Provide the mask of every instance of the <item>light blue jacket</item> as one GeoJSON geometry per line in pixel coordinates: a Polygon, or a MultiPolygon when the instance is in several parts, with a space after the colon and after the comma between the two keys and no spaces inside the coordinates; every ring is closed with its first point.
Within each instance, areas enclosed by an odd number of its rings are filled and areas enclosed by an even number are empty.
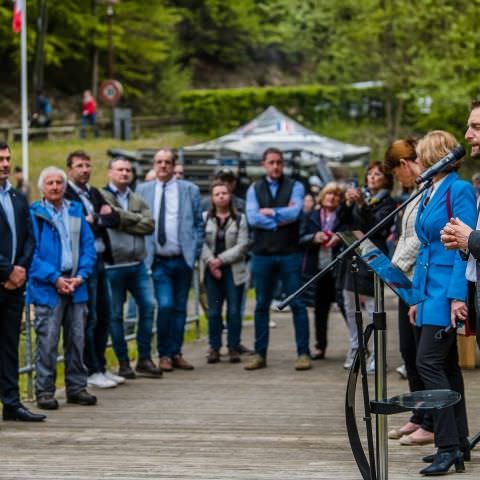
{"type": "Polygon", "coordinates": [[[474,228],[476,217],[476,202],[474,190],[470,183],[460,180],[457,173],[453,172],[447,175],[425,208],[425,193],[421,200],[417,216],[415,228],[421,244],[416,263],[415,275],[413,281],[414,287],[422,291],[426,296],[426,300],[418,305],[417,326],[430,325],[446,327],[450,324],[450,302],[455,299],[466,301],[467,295],[467,282],[465,278],[466,263],[455,250],[446,250],[440,239],[440,231],[445,225],[449,219],[447,204],[447,192],[449,192],[452,217],[457,217],[470,226],[474,228]]]}
{"type": "MultiPolygon", "coordinates": [[[[203,245],[204,233],[200,192],[198,187],[189,181],[177,180],[179,197],[178,230],[178,239],[185,261],[190,268],[193,268],[195,261],[199,258],[203,245]]],[[[140,183],[135,192],[142,197],[153,213],[155,211],[154,206],[156,180],[140,183]]],[[[146,245],[146,252],[145,264],[149,270],[152,266],[155,254],[155,233],[145,237],[146,245]]]]}
{"type": "MultiPolygon", "coordinates": [[[[52,220],[51,216],[40,200],[31,205],[31,214],[33,230],[36,244],[33,260],[29,272],[29,280],[27,288],[27,302],[36,305],[45,305],[52,308],[57,304],[59,295],[56,289],[55,284],[61,273],[62,248],[59,233],[52,220]]],[[[68,211],[70,219],[70,230],[73,258],[73,264],[72,276],[81,276],[85,281],[72,293],[72,299],[74,303],[82,303],[87,301],[88,293],[85,280],[90,276],[96,260],[96,253],[93,233],[85,219],[82,204],[73,201],[68,203],[68,211]]]]}

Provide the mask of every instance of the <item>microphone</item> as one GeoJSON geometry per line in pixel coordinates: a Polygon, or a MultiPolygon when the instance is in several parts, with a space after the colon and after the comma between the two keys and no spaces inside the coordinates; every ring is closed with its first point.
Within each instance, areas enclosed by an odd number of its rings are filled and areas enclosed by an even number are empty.
{"type": "Polygon", "coordinates": [[[429,180],[438,174],[447,170],[449,166],[465,156],[466,152],[462,145],[458,145],[450,151],[447,155],[433,165],[416,178],[416,183],[419,184],[423,183],[429,180]]]}

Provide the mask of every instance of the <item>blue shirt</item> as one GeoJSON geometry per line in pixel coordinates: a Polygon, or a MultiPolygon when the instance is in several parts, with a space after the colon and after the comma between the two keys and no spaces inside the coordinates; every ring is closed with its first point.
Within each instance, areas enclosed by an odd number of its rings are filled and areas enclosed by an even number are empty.
{"type": "Polygon", "coordinates": [[[115,195],[119,203],[123,210],[128,210],[128,198],[131,191],[129,187],[123,192],[122,192],[116,187],[111,183],[109,183],[109,187],[110,189],[115,195]]]}
{"type": "MultiPolygon", "coordinates": [[[[289,205],[285,207],[280,207],[274,208],[274,216],[267,216],[259,213],[260,207],[256,195],[254,183],[250,186],[247,192],[246,205],[246,212],[248,221],[251,226],[268,230],[276,230],[280,224],[292,223],[298,220],[303,207],[304,187],[300,182],[295,181],[290,200],[289,205]]],[[[267,177],[267,182],[273,198],[276,196],[279,186],[279,182],[271,179],[267,177]]]]}
{"type": "Polygon", "coordinates": [[[11,231],[12,241],[12,251],[11,262],[13,265],[16,255],[17,241],[15,219],[15,215],[9,191],[12,187],[8,179],[3,187],[0,186],[0,204],[4,211],[11,231]]]}
{"type": "Polygon", "coordinates": [[[73,266],[73,257],[70,232],[69,229],[69,217],[68,210],[69,202],[64,201],[60,209],[55,208],[52,204],[45,200],[45,206],[48,212],[51,216],[53,222],[59,234],[61,242],[61,251],[62,249],[61,268],[62,272],[67,272],[72,270],[73,266]]]}

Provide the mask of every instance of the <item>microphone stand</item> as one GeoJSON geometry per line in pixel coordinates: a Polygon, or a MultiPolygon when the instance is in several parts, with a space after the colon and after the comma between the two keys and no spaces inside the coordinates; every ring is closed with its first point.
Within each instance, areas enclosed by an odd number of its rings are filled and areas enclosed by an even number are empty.
{"type": "MultiPolygon", "coordinates": [[[[361,367],[362,360],[357,351],[357,356],[351,369],[347,386],[346,407],[346,419],[352,451],[363,478],[367,480],[388,480],[388,449],[387,426],[387,413],[378,409],[374,412],[376,416],[376,467],[372,464],[373,460],[370,447],[370,463],[362,452],[358,452],[361,446],[356,425],[353,428],[354,418],[354,403],[356,380],[359,368],[365,373],[365,366],[361,367]]],[[[387,397],[386,356],[386,314],[384,310],[383,281],[375,274],[375,309],[373,315],[374,345],[375,359],[375,401],[380,402],[387,397]]],[[[342,252],[326,266],[296,291],[283,300],[278,306],[280,310],[284,309],[292,300],[302,293],[312,284],[324,275],[385,225],[410,203],[424,193],[433,183],[433,179],[428,179],[416,193],[411,196],[367,232],[364,236],[353,243],[342,252]]],[[[365,416],[368,432],[369,428],[368,414],[371,410],[366,409],[365,416]]],[[[367,341],[371,330],[364,338],[359,337],[359,342],[362,340],[367,341]]],[[[357,321],[361,322],[361,317],[357,317],[357,321]]],[[[366,396],[364,400],[366,406],[366,396]]]]}

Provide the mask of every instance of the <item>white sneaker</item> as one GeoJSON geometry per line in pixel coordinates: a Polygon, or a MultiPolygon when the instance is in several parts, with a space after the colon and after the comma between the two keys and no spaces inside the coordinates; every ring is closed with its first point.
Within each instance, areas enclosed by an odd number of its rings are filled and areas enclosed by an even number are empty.
{"type": "Polygon", "coordinates": [[[373,352],[369,357],[367,361],[367,373],[370,374],[375,374],[375,355],[373,352]]]}
{"type": "Polygon", "coordinates": [[[348,369],[347,370],[351,368],[355,358],[356,352],[357,354],[357,349],[349,349],[345,361],[343,365],[344,369],[348,369]]]}
{"type": "Polygon", "coordinates": [[[270,320],[269,323],[269,327],[271,328],[275,328],[277,327],[277,323],[273,320],[270,320]]]}
{"type": "Polygon", "coordinates": [[[396,368],[396,372],[400,375],[402,379],[407,379],[407,373],[405,365],[404,364],[396,368]]]}
{"type": "Polygon", "coordinates": [[[125,378],[121,376],[113,374],[113,373],[107,370],[102,375],[108,380],[115,382],[117,385],[125,383],[125,378]]]}
{"type": "Polygon", "coordinates": [[[101,373],[97,373],[90,375],[87,379],[87,383],[89,387],[106,388],[113,388],[117,386],[117,383],[111,380],[106,377],[101,373]]]}

